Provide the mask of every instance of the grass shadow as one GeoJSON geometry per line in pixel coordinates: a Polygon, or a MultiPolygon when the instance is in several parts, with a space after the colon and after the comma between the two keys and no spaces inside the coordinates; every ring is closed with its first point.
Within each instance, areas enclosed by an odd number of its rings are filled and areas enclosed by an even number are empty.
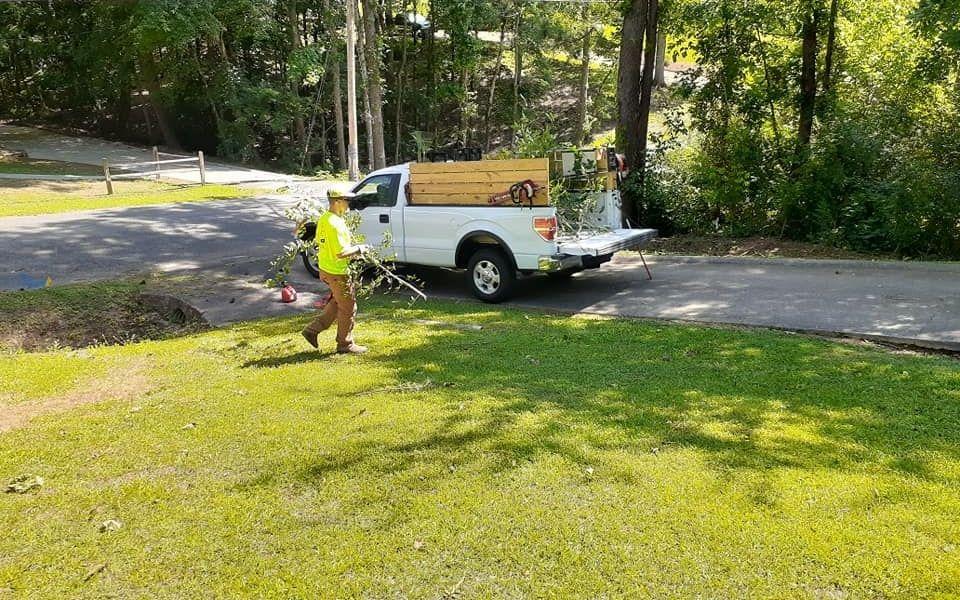
{"type": "MultiPolygon", "coordinates": [[[[712,328],[563,318],[496,311],[491,319],[503,325],[480,332],[424,327],[421,343],[372,359],[403,381],[416,381],[428,376],[453,385],[423,408],[445,414],[437,425],[417,439],[372,449],[359,440],[343,451],[343,464],[329,458],[304,470],[305,477],[351,467],[368,450],[376,452],[379,466],[393,473],[428,455],[440,460],[452,450],[501,456],[493,468],[502,468],[542,452],[558,453],[577,463],[596,450],[638,453],[683,448],[699,450],[720,473],[781,468],[824,469],[847,472],[877,467],[941,482],[951,477],[931,464],[937,456],[960,461],[960,426],[960,404],[949,401],[949,390],[960,384],[960,372],[944,359],[915,359],[803,337],[764,332],[748,333],[712,328]],[[467,424],[451,405],[482,401],[486,409],[467,424]],[[587,433],[589,450],[570,445],[571,432],[587,433]],[[530,415],[551,415],[531,422],[530,415]]],[[[452,308],[445,317],[463,321],[471,307],[452,308]]]]}

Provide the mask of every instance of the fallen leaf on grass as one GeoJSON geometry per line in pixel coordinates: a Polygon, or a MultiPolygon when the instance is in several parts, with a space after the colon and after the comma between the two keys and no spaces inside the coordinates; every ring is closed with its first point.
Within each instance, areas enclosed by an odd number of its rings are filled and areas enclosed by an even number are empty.
{"type": "Polygon", "coordinates": [[[181,428],[181,430],[188,430],[196,428],[196,423],[194,422],[190,422],[192,423],[188,423],[181,428]]]}
{"type": "Polygon", "coordinates": [[[33,490],[38,489],[44,485],[44,479],[39,476],[32,476],[26,475],[14,479],[9,482],[5,489],[5,493],[12,493],[23,494],[33,490]]]}
{"type": "Polygon", "coordinates": [[[419,551],[425,549],[425,543],[419,540],[415,540],[413,544],[414,549],[419,551]]]}
{"type": "Polygon", "coordinates": [[[101,563],[96,565],[90,569],[83,579],[84,582],[88,581],[100,572],[104,571],[107,565],[106,563],[101,563]]]}
{"type": "Polygon", "coordinates": [[[114,532],[120,530],[124,524],[120,521],[115,519],[109,519],[100,524],[99,529],[100,532],[114,532]]]}

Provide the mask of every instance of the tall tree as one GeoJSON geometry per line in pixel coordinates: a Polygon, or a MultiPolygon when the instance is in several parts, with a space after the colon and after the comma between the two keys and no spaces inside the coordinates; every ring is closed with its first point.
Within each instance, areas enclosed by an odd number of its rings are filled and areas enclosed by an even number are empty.
{"type": "Polygon", "coordinates": [[[514,70],[513,90],[512,125],[514,142],[516,142],[517,127],[521,119],[521,105],[520,107],[521,96],[520,89],[522,80],[523,66],[523,34],[522,27],[524,15],[524,7],[521,3],[517,8],[517,12],[514,25],[513,36],[514,70]]]}
{"type": "Polygon", "coordinates": [[[372,169],[379,169],[386,166],[385,144],[384,139],[383,94],[381,75],[381,63],[377,27],[377,2],[373,0],[363,0],[363,18],[365,38],[365,45],[364,49],[367,72],[367,95],[369,99],[370,119],[370,128],[367,135],[371,137],[372,151],[372,169]]]}
{"type": "MultiPolygon", "coordinates": [[[[294,141],[297,145],[302,144],[306,136],[304,120],[300,107],[300,82],[298,76],[288,74],[291,93],[296,101],[293,113],[294,133],[294,141]]],[[[300,35],[298,25],[299,18],[297,4],[297,0],[288,0],[287,5],[287,22],[291,54],[297,52],[301,46],[300,35]]]]}
{"type": "Polygon", "coordinates": [[[667,39],[665,34],[659,31],[657,38],[657,49],[656,68],[654,80],[654,87],[660,88],[666,84],[665,69],[667,59],[666,55],[667,45],[667,39]]]}
{"type": "Polygon", "coordinates": [[[639,161],[636,166],[640,185],[641,202],[645,191],[645,186],[649,125],[655,69],[657,58],[659,31],[659,0],[647,0],[647,13],[645,27],[645,50],[641,85],[639,139],[639,161]]]}
{"type": "Polygon", "coordinates": [[[140,82],[149,93],[149,100],[166,145],[173,149],[181,149],[181,144],[174,128],[173,123],[167,111],[162,99],[163,94],[160,82],[160,70],[152,50],[147,50],[140,53],[138,62],[139,68],[140,82]]]}
{"type": "Polygon", "coordinates": [[[582,145],[586,142],[589,126],[588,120],[590,71],[592,56],[592,40],[594,28],[591,18],[590,4],[585,3],[581,10],[581,17],[585,26],[580,54],[581,66],[578,90],[577,109],[577,119],[574,138],[577,145],[582,145]]]}
{"type": "MultiPolygon", "coordinates": [[[[362,21],[360,24],[357,46],[361,79],[363,84],[363,92],[361,97],[363,109],[363,118],[365,129],[365,137],[367,153],[367,166],[368,170],[373,170],[375,162],[374,142],[374,138],[372,134],[373,126],[373,118],[370,97],[370,81],[369,72],[367,66],[367,46],[365,33],[362,21]]],[[[355,0],[348,0],[349,3],[355,3],[355,0]]]]}
{"type": "MultiPolygon", "coordinates": [[[[619,110],[618,141],[626,157],[628,165],[633,168],[640,164],[643,150],[640,144],[641,130],[641,121],[640,98],[641,90],[644,36],[646,27],[647,7],[647,0],[632,0],[624,13],[620,47],[618,85],[617,89],[619,110]]],[[[625,202],[625,211],[628,218],[636,217],[632,207],[628,207],[625,202]]]]}
{"type": "Polygon", "coordinates": [[[816,0],[804,0],[803,20],[801,34],[802,38],[801,59],[798,141],[802,153],[806,151],[810,146],[817,99],[817,73],[819,12],[816,0]]]}
{"type": "Polygon", "coordinates": [[[508,16],[505,11],[501,16],[500,21],[499,42],[498,44],[497,55],[489,85],[489,93],[484,120],[484,150],[489,152],[491,141],[491,135],[492,127],[491,118],[493,111],[497,82],[500,76],[504,51],[506,30],[508,20],[508,16]]]}
{"type": "Polygon", "coordinates": [[[330,9],[329,0],[323,0],[322,8],[327,34],[331,41],[327,52],[332,54],[331,69],[334,121],[338,163],[339,168],[348,169],[347,147],[344,132],[343,97],[341,83],[341,57],[340,53],[341,43],[337,36],[333,15],[330,9]]]}
{"type": "Polygon", "coordinates": [[[837,34],[837,23],[839,8],[839,0],[831,0],[831,5],[828,19],[827,40],[827,45],[825,53],[822,87],[825,93],[831,92],[833,78],[834,62],[837,34]]]}
{"type": "MultiPolygon", "coordinates": [[[[394,154],[394,163],[399,164],[401,160],[401,153],[403,134],[403,110],[406,88],[408,49],[408,37],[406,29],[406,0],[401,0],[401,13],[404,14],[400,32],[401,40],[401,61],[396,78],[396,98],[394,154]]],[[[416,9],[416,1],[413,2],[414,14],[416,9]]]]}
{"type": "Polygon", "coordinates": [[[346,43],[347,55],[346,59],[347,69],[348,141],[348,175],[351,180],[355,181],[359,179],[359,161],[357,115],[356,61],[356,38],[357,34],[356,23],[356,0],[347,0],[346,5],[346,43]]]}

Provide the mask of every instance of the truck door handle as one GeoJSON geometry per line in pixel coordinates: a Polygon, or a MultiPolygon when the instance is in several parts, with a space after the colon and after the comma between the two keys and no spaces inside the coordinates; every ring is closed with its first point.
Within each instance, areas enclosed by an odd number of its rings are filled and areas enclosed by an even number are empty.
{"type": "Polygon", "coordinates": [[[380,214],[379,217],[379,222],[382,223],[389,223],[390,219],[389,214],[380,214]]]}

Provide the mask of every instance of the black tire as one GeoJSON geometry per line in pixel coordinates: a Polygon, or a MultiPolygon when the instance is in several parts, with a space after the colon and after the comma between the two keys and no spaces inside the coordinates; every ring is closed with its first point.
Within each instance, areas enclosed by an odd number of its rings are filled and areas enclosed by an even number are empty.
{"type": "Polygon", "coordinates": [[[508,257],[501,250],[494,248],[484,248],[475,252],[468,262],[467,273],[467,283],[475,297],[485,302],[492,303],[500,303],[510,298],[514,293],[517,276],[516,271],[508,257]]]}
{"type": "Polygon", "coordinates": [[[311,257],[307,252],[302,252],[301,257],[305,268],[310,274],[313,278],[319,279],[320,275],[319,269],[315,261],[316,257],[315,256],[311,257]]]}

